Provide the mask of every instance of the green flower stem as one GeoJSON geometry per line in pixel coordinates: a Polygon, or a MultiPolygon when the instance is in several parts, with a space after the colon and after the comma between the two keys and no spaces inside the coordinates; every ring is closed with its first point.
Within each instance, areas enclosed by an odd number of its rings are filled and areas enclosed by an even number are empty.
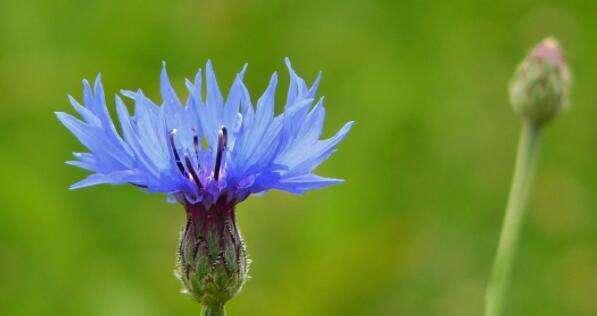
{"type": "Polygon", "coordinates": [[[207,305],[203,307],[202,316],[225,316],[225,312],[223,303],[218,305],[207,305]]]}
{"type": "Polygon", "coordinates": [[[501,316],[504,304],[504,297],[511,275],[514,258],[516,252],[522,225],[525,214],[525,210],[531,187],[535,163],[538,153],[538,138],[540,130],[540,126],[530,121],[525,121],[521,133],[515,166],[515,169],[498,247],[491,275],[488,284],[486,296],[485,316],[501,316]]]}

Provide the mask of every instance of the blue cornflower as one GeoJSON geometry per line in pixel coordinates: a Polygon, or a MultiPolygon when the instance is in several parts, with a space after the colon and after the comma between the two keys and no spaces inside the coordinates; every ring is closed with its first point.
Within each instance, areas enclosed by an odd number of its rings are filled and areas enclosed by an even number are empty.
{"type": "Polygon", "coordinates": [[[344,139],[354,122],[347,122],[332,138],[320,140],[325,114],[323,99],[315,100],[321,76],[310,86],[293,71],[289,59],[285,60],[291,78],[284,111],[276,116],[274,112],[275,92],[279,78],[274,72],[265,91],[253,106],[249,93],[243,81],[246,66],[237,74],[226,99],[221,93],[211,63],[207,62],[205,70],[205,98],[203,90],[203,77],[201,69],[192,81],[187,80],[188,97],[183,105],[171,85],[164,66],[161,73],[162,105],[157,105],[145,96],[142,91],[121,91],[122,95],[133,100],[135,104],[134,114],[130,115],[124,102],[119,95],[115,98],[120,134],[107,109],[100,75],[92,88],[88,81],[83,81],[84,89],[83,106],[69,95],[70,102],[82,119],[61,112],[57,113],[58,118],[90,152],[74,153],[75,159],[67,163],[93,172],[87,178],[72,185],[72,189],[101,184],[131,184],[151,192],[164,193],[173,201],[178,201],[186,208],[187,220],[179,248],[178,273],[186,292],[206,306],[206,313],[216,315],[223,310],[223,305],[238,292],[247,278],[249,260],[235,220],[234,206],[252,194],[263,193],[273,188],[298,194],[306,191],[338,183],[343,180],[321,177],[312,172],[334,152],[337,144],[344,139]]]}
{"type": "Polygon", "coordinates": [[[203,99],[202,70],[198,72],[194,81],[185,81],[189,95],[184,105],[171,86],[164,66],[161,73],[162,106],[157,105],[145,96],[141,90],[120,92],[135,102],[135,114],[130,115],[122,99],[116,95],[116,107],[121,133],[117,129],[107,109],[100,76],[96,80],[93,88],[84,80],[84,106],[69,96],[70,101],[82,120],[61,112],[57,113],[58,119],[89,149],[89,153],[74,153],[75,160],[66,163],[94,172],[89,177],[72,185],[74,189],[105,183],[114,184],[132,184],[152,192],[165,193],[181,202],[209,206],[224,196],[228,202],[238,203],[252,193],[260,193],[273,189],[299,193],[341,182],[342,180],[320,177],[312,171],[333,153],[337,144],[346,136],[354,122],[346,123],[332,138],[320,140],[325,114],[322,98],[315,102],[320,75],[310,87],[294,71],[286,58],[291,81],[283,114],[274,115],[274,98],[278,77],[276,73],[272,75],[267,88],[254,107],[243,79],[247,65],[237,74],[226,99],[221,93],[211,63],[207,61],[205,77],[206,93],[203,99]]]}

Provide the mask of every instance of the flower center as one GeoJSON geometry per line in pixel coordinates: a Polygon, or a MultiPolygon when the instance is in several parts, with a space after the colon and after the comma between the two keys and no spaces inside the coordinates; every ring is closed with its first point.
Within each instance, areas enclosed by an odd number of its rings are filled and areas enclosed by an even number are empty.
{"type": "MultiPolygon", "coordinates": [[[[203,184],[202,184],[197,171],[200,166],[198,165],[196,169],[188,155],[185,154],[183,160],[175,144],[174,136],[177,132],[177,129],[172,129],[168,135],[168,140],[171,147],[174,159],[180,173],[191,180],[197,185],[199,189],[203,188],[203,184]]],[[[216,159],[214,169],[214,180],[218,182],[222,167],[222,161],[224,157],[224,153],[227,148],[228,138],[226,127],[222,127],[219,132],[218,137],[218,143],[216,155],[216,159]]],[[[194,149],[198,160],[199,160],[200,143],[197,134],[193,138],[194,149]]]]}

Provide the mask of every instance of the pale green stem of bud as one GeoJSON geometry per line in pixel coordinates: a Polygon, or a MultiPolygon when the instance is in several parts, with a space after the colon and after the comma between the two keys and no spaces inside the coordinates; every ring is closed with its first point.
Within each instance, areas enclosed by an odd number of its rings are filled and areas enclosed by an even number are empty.
{"type": "Polygon", "coordinates": [[[560,46],[556,40],[551,38],[547,38],[537,45],[518,67],[510,83],[510,100],[515,111],[524,118],[536,123],[540,125],[550,120],[568,105],[569,92],[571,84],[571,76],[567,65],[565,61],[563,52],[560,46]]]}
{"type": "Polygon", "coordinates": [[[538,154],[538,138],[540,130],[539,126],[534,123],[529,121],[525,121],[521,134],[516,160],[515,169],[503,224],[496,256],[486,292],[486,297],[485,316],[500,316],[502,311],[505,293],[511,276],[512,268],[515,255],[524,217],[528,198],[530,193],[535,164],[538,154]]]}

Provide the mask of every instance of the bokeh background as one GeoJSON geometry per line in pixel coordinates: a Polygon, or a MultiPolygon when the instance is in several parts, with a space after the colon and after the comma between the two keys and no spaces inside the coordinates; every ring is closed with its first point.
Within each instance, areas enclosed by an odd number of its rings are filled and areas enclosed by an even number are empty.
{"type": "Polygon", "coordinates": [[[72,192],[66,187],[86,174],[62,163],[82,148],[56,120],[52,111],[71,111],[65,95],[81,96],[81,80],[102,72],[109,100],[121,88],[141,88],[155,99],[158,95],[158,76],[162,60],[167,61],[170,75],[178,87],[211,57],[222,85],[227,86],[243,63],[249,62],[247,81],[253,96],[262,92],[272,71],[281,70],[282,82],[288,82],[282,59],[289,55],[301,75],[312,80],[319,69],[325,72],[320,92],[326,96],[328,136],[349,119],[358,123],[334,157],[320,168],[320,174],[345,178],[346,184],[297,197],[277,192],[252,198],[238,207],[239,220],[253,260],[251,278],[242,293],[227,306],[230,315],[481,315],[485,284],[493,258],[509,185],[520,123],[508,106],[506,84],[514,68],[531,46],[549,34],[561,39],[574,74],[573,106],[545,130],[537,180],[508,299],[507,315],[597,315],[597,145],[597,3],[590,1],[315,1],[59,1],[1,0],[0,19],[0,315],[56,315],[125,316],[199,315],[199,305],[179,293],[180,285],[173,275],[179,231],[185,219],[182,208],[131,187],[98,187],[72,192]]]}

